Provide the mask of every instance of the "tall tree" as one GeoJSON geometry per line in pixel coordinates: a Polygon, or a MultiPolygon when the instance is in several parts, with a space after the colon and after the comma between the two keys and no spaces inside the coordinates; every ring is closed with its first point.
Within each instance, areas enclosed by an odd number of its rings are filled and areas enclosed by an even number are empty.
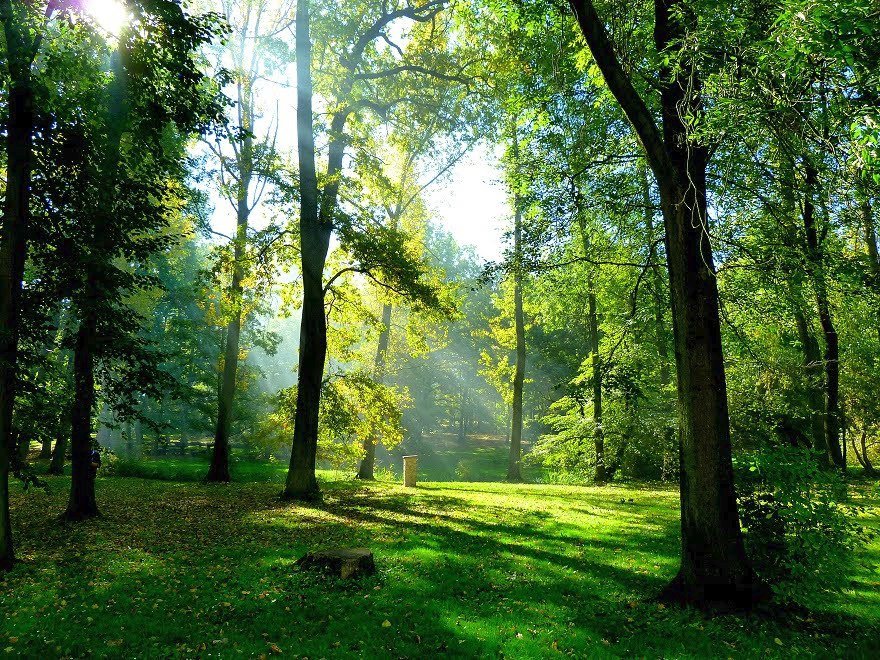
{"type": "Polygon", "coordinates": [[[14,451],[14,438],[12,419],[15,400],[16,369],[18,348],[20,303],[27,250],[27,235],[30,218],[31,184],[35,123],[33,66],[41,47],[48,22],[56,12],[58,3],[53,0],[43,3],[18,2],[13,0],[1,0],[0,17],[5,38],[5,52],[10,86],[8,92],[9,112],[6,130],[6,184],[2,231],[0,235],[0,571],[10,567],[14,559],[8,488],[10,465],[14,451]]]}
{"type": "Polygon", "coordinates": [[[389,35],[395,22],[405,20],[418,24],[431,24],[445,6],[445,0],[429,0],[420,6],[403,2],[367,7],[366,12],[357,7],[342,31],[327,38],[328,43],[340,38],[339,49],[326,55],[337,60],[337,79],[331,83],[332,100],[328,131],[327,162],[320,189],[317,180],[313,109],[313,81],[309,2],[298,3],[296,17],[297,93],[297,121],[300,186],[300,241],[303,296],[296,412],[289,470],[282,496],[286,499],[314,499],[319,493],[315,472],[321,392],[327,349],[327,330],[324,273],[331,236],[336,227],[341,239],[360,255],[361,265],[347,269],[369,273],[376,268],[405,287],[407,278],[420,270],[402,254],[398,259],[388,249],[393,243],[391,232],[384,230],[384,236],[365,236],[338,208],[345,150],[351,139],[346,130],[349,122],[365,110],[384,116],[395,108],[407,104],[417,105],[419,93],[430,96],[434,80],[456,79],[466,84],[466,77],[446,72],[449,64],[435,56],[434,39],[442,46],[441,31],[425,30],[425,34],[435,39],[410,38],[406,49],[394,43],[389,35]],[[392,51],[378,51],[376,41],[382,39],[394,44],[392,51]],[[440,59],[438,67],[430,66],[432,59],[440,59]]]}
{"type": "Polygon", "coordinates": [[[702,106],[696,56],[683,48],[687,33],[695,24],[697,16],[684,0],[655,0],[654,44],[663,61],[659,73],[661,127],[634,86],[630,73],[622,66],[603,22],[591,0],[570,0],[570,4],[593,57],[610,90],[634,128],[657,181],[664,220],[678,383],[681,502],[681,564],[678,575],[664,592],[666,598],[700,604],[739,604],[749,602],[758,594],[755,576],[745,553],[734,487],[729,420],[716,279],[708,230],[705,177],[710,151],[688,131],[689,118],[700,115],[702,106]]]}
{"type": "MultiPolygon", "coordinates": [[[[381,383],[384,377],[390,340],[392,313],[392,305],[388,302],[384,302],[382,308],[381,328],[374,362],[373,375],[377,382],[381,383]]],[[[362,446],[364,455],[360,463],[357,475],[358,479],[369,480],[374,480],[375,453],[377,442],[376,438],[371,436],[364,436],[362,446]]]]}
{"type": "Polygon", "coordinates": [[[806,238],[806,254],[807,268],[812,280],[819,319],[825,343],[825,350],[823,355],[825,400],[824,421],[824,432],[826,460],[840,468],[845,468],[845,463],[840,442],[840,352],[838,335],[832,312],[828,293],[827,262],[821,237],[827,234],[827,230],[818,228],[822,220],[816,212],[816,196],[818,192],[818,170],[809,157],[805,157],[804,166],[804,194],[802,204],[802,218],[804,234],[806,238]]]}
{"type": "MultiPolygon", "coordinates": [[[[526,364],[526,348],[525,323],[523,305],[523,270],[524,266],[523,251],[523,217],[521,196],[518,191],[514,195],[514,246],[513,255],[515,350],[515,368],[513,380],[511,426],[507,476],[509,482],[521,482],[523,478],[521,468],[523,413],[523,392],[526,364]]],[[[520,186],[519,146],[517,136],[514,134],[512,147],[515,185],[520,186]]]]}
{"type": "Polygon", "coordinates": [[[261,140],[257,134],[257,97],[260,82],[276,64],[270,61],[274,46],[278,45],[277,35],[290,25],[289,8],[286,3],[273,9],[265,0],[245,0],[236,2],[227,0],[222,3],[226,20],[233,26],[232,42],[223,50],[232,54],[233,62],[231,73],[235,80],[235,125],[228,128],[228,142],[232,149],[231,157],[224,154],[218,139],[214,152],[220,162],[221,174],[228,201],[234,208],[236,220],[232,239],[231,274],[227,292],[229,306],[218,396],[216,426],[210,467],[205,479],[208,483],[230,481],[229,446],[236,392],[242,327],[245,315],[243,282],[246,275],[246,255],[251,214],[260,202],[267,185],[266,162],[274,147],[275,138],[271,135],[261,140]]]}
{"type": "Polygon", "coordinates": [[[84,27],[80,47],[96,70],[81,88],[83,105],[90,111],[57,118],[57,139],[47,145],[44,160],[53,161],[58,175],[45,178],[43,194],[58,203],[44,206],[57,229],[40,248],[39,265],[67,291],[76,321],[72,329],[74,392],[71,414],[71,492],[64,518],[75,521],[98,515],[91,462],[93,417],[96,407],[98,381],[117,415],[131,415],[141,392],[156,392],[168,382],[158,367],[159,355],[143,338],[144,320],[129,302],[136,293],[160,283],[145,271],[150,256],[167,248],[176,239],[167,225],[180,204],[187,140],[213,123],[221,109],[216,90],[201,71],[197,50],[217,34],[219,22],[214,14],[191,18],[172,0],[131,3],[133,28],[124,29],[112,51],[91,52],[96,40],[84,27]],[[108,57],[111,63],[109,76],[100,71],[108,57]]]}
{"type": "Polygon", "coordinates": [[[303,296],[295,422],[290,463],[283,494],[287,498],[311,499],[318,494],[318,486],[315,474],[315,463],[317,455],[318,421],[323,373],[327,347],[324,301],[323,271],[332,230],[332,218],[325,214],[332,213],[341,169],[344,146],[340,132],[344,125],[344,115],[334,116],[334,135],[331,141],[327,176],[329,183],[320,200],[317,180],[313,112],[312,71],[312,48],[310,30],[310,0],[298,0],[296,15],[297,129],[297,144],[300,184],[300,235],[303,296]]]}

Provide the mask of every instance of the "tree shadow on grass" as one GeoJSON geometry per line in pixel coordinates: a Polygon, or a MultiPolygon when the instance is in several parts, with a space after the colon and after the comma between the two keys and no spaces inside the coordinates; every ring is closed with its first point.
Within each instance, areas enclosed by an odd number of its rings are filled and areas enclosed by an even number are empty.
{"type": "Polygon", "coordinates": [[[286,654],[314,657],[429,657],[433,655],[543,657],[566,651],[578,656],[733,656],[818,654],[824,645],[837,655],[868,656],[877,648],[876,619],[791,612],[710,619],[690,610],[666,610],[648,601],[675,571],[678,548],[677,512],[639,506],[612,507],[599,488],[578,492],[573,500],[530,492],[535,501],[501,500],[464,490],[414,490],[354,483],[328,484],[321,505],[300,506],[278,503],[275,485],[205,486],[118,479],[102,484],[102,520],[60,527],[52,518],[63,502],[64,488],[29,499],[16,498],[16,520],[26,521],[19,534],[28,559],[0,588],[9,611],[22,612],[14,627],[23,649],[33,656],[51,640],[70,655],[194,656],[272,653],[274,643],[286,654]],[[380,572],[375,576],[350,583],[297,570],[293,564],[306,550],[361,545],[374,549],[380,572]]]}

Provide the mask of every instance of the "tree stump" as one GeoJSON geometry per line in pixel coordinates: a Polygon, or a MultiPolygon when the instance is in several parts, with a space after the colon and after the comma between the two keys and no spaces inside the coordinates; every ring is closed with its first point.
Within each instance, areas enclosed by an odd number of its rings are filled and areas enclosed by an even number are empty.
{"type": "Polygon", "coordinates": [[[337,575],[343,579],[354,578],[363,575],[371,575],[375,573],[375,565],[372,551],[363,548],[330,550],[311,552],[298,560],[297,565],[302,569],[319,570],[337,575]]]}

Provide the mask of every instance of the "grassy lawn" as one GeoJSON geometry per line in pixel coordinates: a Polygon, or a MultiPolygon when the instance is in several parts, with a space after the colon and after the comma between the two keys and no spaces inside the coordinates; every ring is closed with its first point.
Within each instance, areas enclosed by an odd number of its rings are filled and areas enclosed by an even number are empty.
{"type": "MultiPolygon", "coordinates": [[[[377,447],[377,465],[392,472],[402,478],[402,456],[408,454],[418,454],[418,474],[421,481],[502,481],[506,479],[509,444],[505,436],[471,435],[463,442],[455,434],[445,433],[425,435],[421,440],[409,439],[390,453],[381,446],[377,447]]],[[[541,481],[544,477],[542,469],[526,462],[522,467],[524,478],[530,482],[541,481]]],[[[526,440],[523,444],[524,455],[528,453],[529,444],[526,440]]]]}
{"type": "MultiPolygon", "coordinates": [[[[427,483],[413,491],[389,484],[365,485],[324,474],[325,501],[318,507],[279,503],[280,480],[218,486],[123,477],[98,479],[102,519],[62,527],[53,517],[64,508],[67,479],[50,479],[48,492],[14,490],[14,513],[21,564],[0,582],[0,656],[233,657],[281,654],[290,657],[423,657],[442,654],[459,657],[656,656],[675,657],[880,657],[880,540],[867,550],[847,592],[829,598],[826,611],[729,615],[711,619],[693,611],[663,608],[647,599],[673,575],[677,562],[677,493],[669,487],[612,486],[596,488],[478,483],[427,483]],[[378,571],[374,577],[345,582],[296,570],[294,561],[309,549],[365,545],[375,551],[378,571]]],[[[866,513],[874,521],[878,503],[866,513]]]]}

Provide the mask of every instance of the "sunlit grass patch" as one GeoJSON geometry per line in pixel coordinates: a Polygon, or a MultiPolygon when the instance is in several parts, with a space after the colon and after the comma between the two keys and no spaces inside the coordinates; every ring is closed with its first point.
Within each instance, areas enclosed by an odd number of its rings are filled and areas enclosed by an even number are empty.
{"type": "Polygon", "coordinates": [[[650,599],[677,569],[678,543],[677,492],[668,486],[571,487],[488,483],[426,483],[413,490],[389,483],[361,484],[338,474],[322,474],[324,501],[306,505],[279,502],[280,480],[205,486],[197,482],[152,481],[139,478],[99,478],[98,489],[103,518],[78,525],[60,525],[54,518],[63,508],[68,480],[50,479],[48,493],[14,491],[14,515],[22,563],[0,582],[0,605],[5,618],[0,648],[8,656],[183,657],[231,657],[281,654],[294,657],[556,657],[562,653],[578,657],[646,656],[651,657],[783,657],[823,655],[830,648],[843,657],[874,657],[880,650],[876,561],[880,547],[877,540],[868,548],[850,589],[822,612],[709,619],[694,612],[664,609],[650,599]],[[294,561],[310,549],[366,545],[376,553],[377,575],[350,582],[299,571],[294,561]]]}

